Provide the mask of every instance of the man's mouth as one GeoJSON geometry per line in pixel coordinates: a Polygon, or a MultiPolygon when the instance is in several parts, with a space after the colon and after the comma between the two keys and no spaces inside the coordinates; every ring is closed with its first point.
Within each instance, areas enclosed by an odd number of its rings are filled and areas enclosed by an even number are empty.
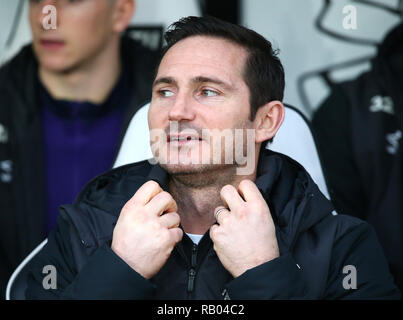
{"type": "Polygon", "coordinates": [[[184,144],[194,142],[198,142],[203,140],[198,136],[182,135],[168,135],[167,138],[167,142],[170,143],[184,144]]]}
{"type": "Polygon", "coordinates": [[[40,41],[40,45],[44,48],[51,50],[57,50],[61,48],[65,45],[65,42],[61,40],[47,39],[41,39],[40,41]]]}

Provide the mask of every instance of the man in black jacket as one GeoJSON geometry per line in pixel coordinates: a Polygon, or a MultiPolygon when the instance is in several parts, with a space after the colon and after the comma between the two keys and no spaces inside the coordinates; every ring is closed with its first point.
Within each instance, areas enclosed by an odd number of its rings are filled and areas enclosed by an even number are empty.
{"type": "Polygon", "coordinates": [[[134,9],[134,0],[112,0],[85,1],[29,1],[29,15],[33,38],[32,44],[28,45],[0,70],[0,285],[1,297],[3,297],[8,279],[23,258],[44,239],[55,224],[59,205],[73,201],[78,192],[90,179],[111,168],[126,127],[133,115],[150,97],[149,89],[152,82],[156,59],[156,54],[128,37],[120,35],[130,22],[134,9]],[[57,29],[45,30],[42,24],[45,17],[41,8],[50,4],[57,8],[57,29]]]}
{"type": "Polygon", "coordinates": [[[149,117],[150,134],[155,164],[146,161],[118,168],[95,179],[86,186],[73,204],[64,206],[59,217],[57,229],[49,235],[49,242],[34,259],[26,294],[29,299],[320,299],[358,299],[399,298],[399,293],[388,270],[387,264],[373,231],[366,223],[351,217],[331,215],[332,207],[303,168],[290,158],[264,149],[265,143],[271,140],[281,125],[284,115],[283,105],[284,75],[282,66],[268,41],[253,31],[212,18],[189,17],[178,21],[166,35],[167,45],[154,82],[149,117]],[[54,271],[51,277],[42,271],[50,266],[54,271]]]}

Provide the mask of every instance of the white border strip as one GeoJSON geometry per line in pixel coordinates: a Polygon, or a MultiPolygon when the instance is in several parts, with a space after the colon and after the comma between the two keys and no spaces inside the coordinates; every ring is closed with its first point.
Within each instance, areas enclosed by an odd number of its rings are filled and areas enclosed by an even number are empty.
{"type": "Polygon", "coordinates": [[[10,298],[11,288],[15,280],[20,272],[33,257],[45,246],[48,241],[48,239],[46,239],[38,245],[19,265],[15,271],[14,271],[9,280],[7,285],[6,292],[6,300],[11,300],[10,298]]]}

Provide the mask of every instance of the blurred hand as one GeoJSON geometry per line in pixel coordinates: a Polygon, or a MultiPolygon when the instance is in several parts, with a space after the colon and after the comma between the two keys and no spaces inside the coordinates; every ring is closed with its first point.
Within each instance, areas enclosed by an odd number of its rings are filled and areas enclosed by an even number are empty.
{"type": "Polygon", "coordinates": [[[251,180],[242,180],[237,191],[232,185],[224,186],[221,190],[220,194],[225,207],[219,207],[215,209],[215,213],[222,208],[229,208],[220,211],[217,218],[219,225],[213,225],[210,229],[210,236],[214,244],[214,248],[223,266],[235,277],[237,277],[246,271],[273,259],[279,257],[279,250],[275,232],[275,228],[269,208],[267,204],[256,185],[251,180]]]}
{"type": "Polygon", "coordinates": [[[163,267],[170,255],[175,245],[182,239],[183,231],[179,228],[180,218],[177,212],[177,204],[170,194],[162,190],[160,186],[154,181],[149,181],[140,187],[133,197],[128,201],[122,209],[113,233],[113,237],[111,249],[133,269],[147,279],[151,278],[163,267]]]}

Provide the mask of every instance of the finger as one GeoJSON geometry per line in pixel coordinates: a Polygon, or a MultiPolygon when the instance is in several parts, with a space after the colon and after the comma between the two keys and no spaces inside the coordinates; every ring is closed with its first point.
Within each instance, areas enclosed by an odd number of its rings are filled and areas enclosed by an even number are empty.
{"type": "Polygon", "coordinates": [[[215,224],[211,226],[209,231],[210,239],[214,242],[215,242],[215,238],[217,230],[218,227],[219,229],[219,226],[215,224]]]}
{"type": "Polygon", "coordinates": [[[168,230],[170,233],[171,237],[175,244],[179,243],[182,239],[183,235],[183,230],[180,228],[172,228],[168,230]]]}
{"type": "Polygon", "coordinates": [[[245,204],[243,200],[236,189],[231,185],[226,185],[221,189],[220,194],[222,200],[224,204],[224,206],[228,207],[231,211],[245,204]]]}
{"type": "Polygon", "coordinates": [[[222,225],[223,221],[224,218],[230,214],[230,211],[226,208],[222,206],[216,208],[214,215],[218,224],[221,225],[222,225]]]}
{"type": "Polygon", "coordinates": [[[265,201],[260,191],[256,185],[255,183],[250,180],[242,180],[239,185],[238,187],[238,191],[239,193],[243,198],[246,202],[258,202],[265,201]]]}
{"type": "Polygon", "coordinates": [[[129,201],[129,202],[138,204],[142,206],[146,205],[150,200],[162,191],[162,189],[157,182],[150,180],[152,181],[148,181],[141,186],[134,195],[129,201]]]}
{"type": "Polygon", "coordinates": [[[170,229],[171,228],[176,228],[179,226],[180,222],[180,218],[179,214],[172,212],[171,213],[167,213],[163,215],[159,218],[159,220],[162,226],[163,226],[170,229]]]}
{"type": "Polygon", "coordinates": [[[153,197],[150,201],[145,207],[146,210],[158,216],[158,215],[162,215],[164,213],[173,212],[177,212],[178,208],[176,202],[173,198],[169,193],[165,191],[162,191],[153,197]]]}

